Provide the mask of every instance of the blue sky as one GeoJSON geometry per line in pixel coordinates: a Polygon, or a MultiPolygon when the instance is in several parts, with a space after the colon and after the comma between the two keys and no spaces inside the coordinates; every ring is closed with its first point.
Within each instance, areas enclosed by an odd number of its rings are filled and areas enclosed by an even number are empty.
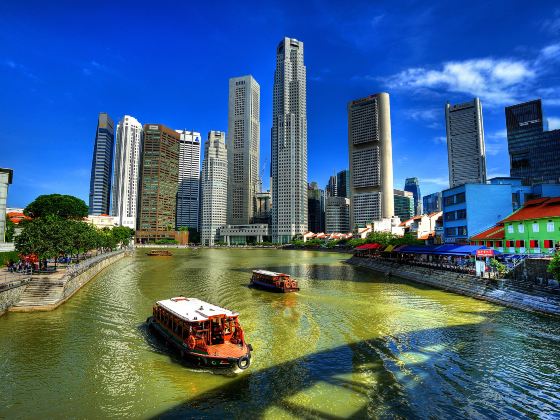
{"type": "Polygon", "coordinates": [[[308,142],[309,180],[324,186],[331,174],[348,166],[346,102],[384,90],[391,94],[391,109],[395,188],[403,188],[405,177],[419,176],[423,195],[446,188],[448,180],[444,117],[444,103],[466,101],[477,95],[482,99],[489,176],[509,174],[503,106],[541,97],[551,128],[560,127],[560,4],[556,1],[470,1],[467,8],[456,2],[397,1],[215,2],[83,2],[6,1],[0,3],[0,166],[14,168],[14,184],[10,187],[8,206],[25,206],[38,195],[57,192],[76,195],[87,201],[92,150],[98,112],[107,112],[116,120],[129,113],[144,123],[163,123],[174,129],[186,128],[203,132],[227,129],[228,78],[251,73],[261,86],[261,163],[269,172],[272,89],[276,45],[285,35],[304,41],[308,81],[308,142]]]}

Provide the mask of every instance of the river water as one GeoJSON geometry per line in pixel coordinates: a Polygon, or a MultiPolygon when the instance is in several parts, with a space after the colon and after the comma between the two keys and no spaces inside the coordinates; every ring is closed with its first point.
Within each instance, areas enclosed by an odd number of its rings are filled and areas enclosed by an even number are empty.
{"type": "Polygon", "coordinates": [[[0,318],[0,418],[49,418],[168,417],[325,418],[370,417],[471,418],[556,417],[560,411],[560,323],[555,319],[518,311],[383,276],[345,264],[347,255],[306,251],[206,249],[174,251],[174,257],[145,257],[145,249],[110,266],[56,311],[39,313],[10,313],[0,318]],[[194,369],[185,364],[147,332],[144,322],[154,301],[182,294],[195,297],[241,312],[240,321],[254,350],[251,368],[234,377],[194,369]],[[290,273],[300,281],[301,293],[275,294],[247,288],[250,273],[255,267],[290,273]]]}

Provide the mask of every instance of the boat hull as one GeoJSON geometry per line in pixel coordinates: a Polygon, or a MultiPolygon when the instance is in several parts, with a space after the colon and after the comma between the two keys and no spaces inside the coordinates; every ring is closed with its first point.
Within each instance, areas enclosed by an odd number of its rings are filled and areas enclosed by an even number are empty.
{"type": "Polygon", "coordinates": [[[284,293],[295,292],[299,291],[301,289],[299,287],[293,288],[287,288],[279,287],[267,283],[261,282],[257,280],[251,279],[249,286],[251,287],[258,288],[264,290],[280,293],[284,293]]]}
{"type": "Polygon", "coordinates": [[[182,342],[165,328],[158,323],[153,316],[146,320],[149,329],[154,332],[167,343],[166,344],[173,347],[180,355],[183,359],[188,360],[196,366],[235,371],[239,372],[249,367],[251,360],[250,346],[246,354],[240,357],[212,356],[195,349],[191,350],[186,344],[182,342]]]}

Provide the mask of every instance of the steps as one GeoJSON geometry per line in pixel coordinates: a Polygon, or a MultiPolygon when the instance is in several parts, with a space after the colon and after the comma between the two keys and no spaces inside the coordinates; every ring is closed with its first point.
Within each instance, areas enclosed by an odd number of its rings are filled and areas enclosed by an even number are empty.
{"type": "Polygon", "coordinates": [[[33,278],[22,294],[19,301],[10,309],[17,312],[17,308],[23,308],[53,305],[57,303],[63,298],[64,286],[65,282],[57,278],[40,277],[36,278],[33,278]]]}

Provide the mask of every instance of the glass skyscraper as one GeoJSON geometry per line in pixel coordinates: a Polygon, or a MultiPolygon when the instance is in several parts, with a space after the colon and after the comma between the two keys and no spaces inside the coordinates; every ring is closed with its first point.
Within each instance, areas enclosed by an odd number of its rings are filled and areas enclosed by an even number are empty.
{"type": "Polygon", "coordinates": [[[89,214],[94,215],[109,214],[110,206],[111,177],[113,160],[114,138],[114,123],[107,113],[100,113],[98,119],[92,162],[90,182],[89,205],[89,214]]]}
{"type": "Polygon", "coordinates": [[[412,192],[414,199],[414,211],[416,216],[422,214],[422,205],[420,187],[418,178],[414,177],[415,178],[408,178],[405,180],[405,184],[404,191],[412,192]]]}
{"type": "Polygon", "coordinates": [[[350,193],[349,170],[343,170],[337,173],[337,196],[340,197],[350,198],[350,193]]]}

